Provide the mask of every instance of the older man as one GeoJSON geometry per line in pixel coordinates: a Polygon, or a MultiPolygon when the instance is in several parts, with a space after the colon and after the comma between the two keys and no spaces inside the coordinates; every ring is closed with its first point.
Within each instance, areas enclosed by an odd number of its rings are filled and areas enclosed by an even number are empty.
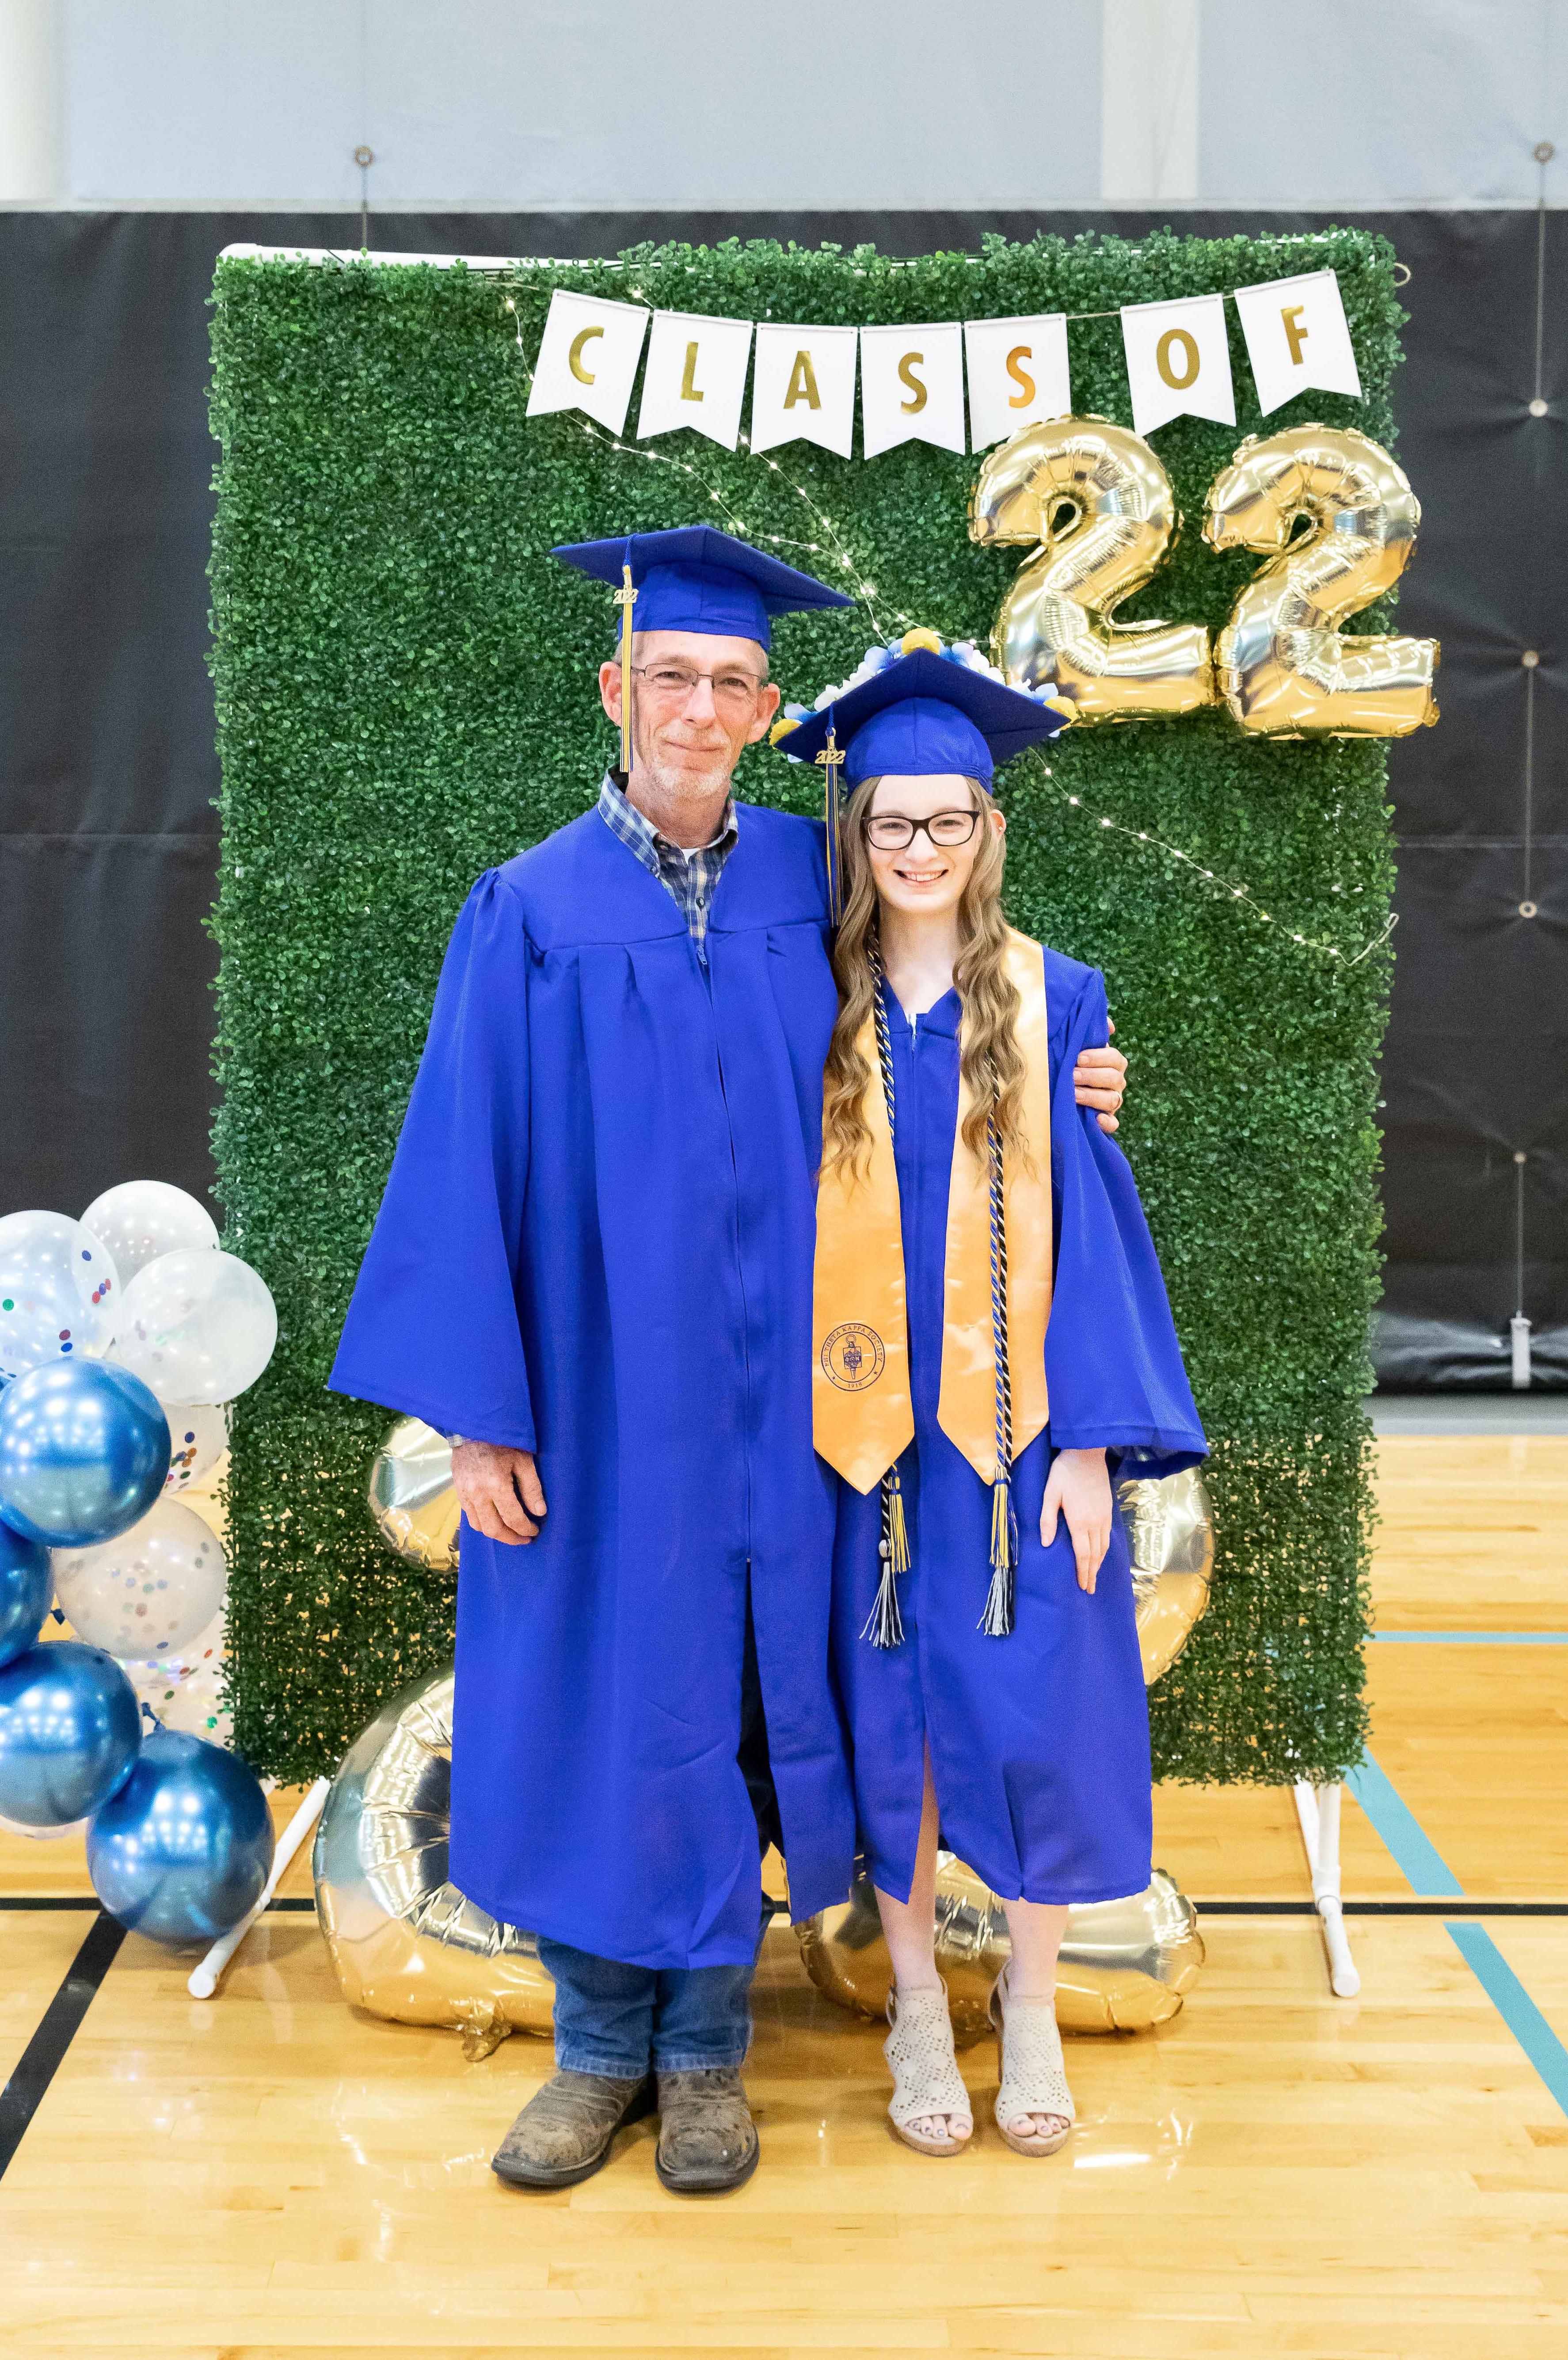
{"type": "MultiPolygon", "coordinates": [[[[619,2127],[658,2108],[659,2179],[684,2193],[735,2187],[754,2169],[758,2147],[741,2081],[760,1912],[759,1837],[782,1843],[798,1918],[844,1896],[855,1849],[854,1808],[827,1669],[830,1500],[811,1444],[810,1373],[813,1202],[823,1059],[837,1000],[827,956],[821,827],[731,800],[732,770],[779,708],[767,667],[770,613],[845,604],[838,595],[727,536],[702,528],[558,552],[589,574],[637,585],[631,775],[606,775],[595,809],[477,882],[455,926],[397,1153],[331,1382],[457,1434],[453,1472],[464,1514],[459,1592],[451,1863],[453,1883],[499,1919],[533,1928],[556,1984],[556,2074],[522,2111],[494,2162],[500,2177],[527,2187],[569,2186],[600,2167],[619,2127]]],[[[1121,1060],[1083,1076],[1090,1103],[1116,1103],[1121,1060]]],[[[610,720],[621,722],[622,667],[605,662],[598,684],[610,720]]]]}

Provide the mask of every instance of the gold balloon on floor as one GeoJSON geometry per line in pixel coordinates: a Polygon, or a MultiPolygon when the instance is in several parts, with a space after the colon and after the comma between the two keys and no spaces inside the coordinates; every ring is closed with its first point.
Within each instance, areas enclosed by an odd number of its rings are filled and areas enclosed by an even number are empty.
{"type": "Polygon", "coordinates": [[[1220,692],[1243,730],[1267,736],[1401,736],[1439,718],[1432,687],[1440,652],[1436,640],[1397,635],[1343,635],[1337,626],[1394,587],[1413,551],[1421,511],[1408,478],[1386,451],[1356,430],[1308,425],[1244,442],[1208,492],[1203,537],[1214,550],[1254,550],[1269,559],[1241,593],[1216,646],[1220,692]]]}
{"type": "Polygon", "coordinates": [[[418,1418],[404,1417],[389,1429],[371,1467],[367,1498],[373,1520],[385,1543],[406,1560],[432,1570],[456,1570],[458,1563],[458,1527],[461,1512],[452,1480],[452,1447],[445,1437],[418,1418]]]}
{"type": "MultiPolygon", "coordinates": [[[[1088,2033],[1148,2029],[1178,2014],[1205,1955],[1194,1910],[1164,1871],[1157,1871],[1146,1891],[1130,1898],[1072,1909],[1059,1961],[1056,2015],[1063,2030],[1088,2033]]],[[[955,2039],[970,2043],[987,2033],[990,1993],[1011,1952],[1005,1913],[998,1898],[956,1856],[939,1854],[936,1885],[936,1964],[947,1985],[955,2039]]],[[[882,2021],[893,1977],[871,1884],[863,1878],[844,1902],[796,1928],[804,1965],[814,1985],[837,2005],[882,2021]]]]}
{"type": "Polygon", "coordinates": [[[530,1933],[500,1924],[452,1886],[447,1876],[453,1676],[451,1669],[426,1677],[387,1705],[352,1747],[328,1793],[314,1844],[313,1872],[319,1916],[343,1994],[351,2003],[384,2018],[463,2030],[465,2054],[483,2057],[512,2030],[549,2034],[554,1989],[530,1933]]]}
{"type": "Polygon", "coordinates": [[[1146,1685],[1152,1685],[1178,1659],[1208,1602],[1214,1548],[1213,1517],[1208,1494],[1196,1469],[1160,1480],[1127,1480],[1117,1485],[1117,1500],[1127,1531],[1132,1567],[1138,1633],[1146,1685]]]}
{"type": "Polygon", "coordinates": [[[1209,636],[1204,627],[1151,621],[1122,626],[1111,620],[1115,608],[1149,580],[1175,541],[1181,523],[1167,470],[1146,441],[1126,429],[1093,415],[1032,423],[984,460],[970,506],[969,537],[981,544],[1037,544],[1008,589],[992,634],[993,659],[1010,683],[1029,690],[1054,683],[1057,701],[1079,725],[1189,712],[1215,700],[1209,636]]]}

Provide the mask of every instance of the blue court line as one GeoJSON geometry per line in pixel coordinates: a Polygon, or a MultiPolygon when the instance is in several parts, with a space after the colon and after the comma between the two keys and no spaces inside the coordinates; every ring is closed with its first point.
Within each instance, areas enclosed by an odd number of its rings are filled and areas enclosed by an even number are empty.
{"type": "Polygon", "coordinates": [[[1461,1896],[1464,1888],[1370,1753],[1346,1775],[1345,1783],[1414,1893],[1423,1896],[1461,1896]]]}
{"type": "Polygon", "coordinates": [[[1568,2115],[1568,2051],[1496,1945],[1489,1932],[1478,1924],[1446,1922],[1445,1928],[1562,2112],[1568,2115]]]}
{"type": "MultiPolygon", "coordinates": [[[[1447,1932],[1555,2103],[1568,2115],[1568,2051],[1483,1926],[1471,1922],[1444,1920],[1447,1932]]],[[[1461,1896],[1462,1885],[1374,1757],[1368,1753],[1345,1781],[1412,1890],[1420,1896],[1461,1896]]]]}
{"type": "Polygon", "coordinates": [[[1423,1644],[1517,1645],[1568,1645],[1568,1632],[1456,1632],[1418,1631],[1367,1633],[1367,1644],[1423,1644]]]}

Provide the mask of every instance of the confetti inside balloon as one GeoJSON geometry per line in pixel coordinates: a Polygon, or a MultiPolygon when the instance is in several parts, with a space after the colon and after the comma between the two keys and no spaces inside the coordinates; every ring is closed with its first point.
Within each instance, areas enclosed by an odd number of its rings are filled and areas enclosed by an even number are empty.
{"type": "Polygon", "coordinates": [[[214,1250],[219,1244],[218,1229],[203,1206],[193,1196],[173,1185],[152,1179],[123,1183],[99,1195],[82,1218],[84,1224],[101,1239],[113,1258],[123,1287],[147,1263],[165,1254],[180,1250],[214,1250]]]}
{"type": "Polygon", "coordinates": [[[202,1632],[178,1650],[150,1661],[127,1661],[123,1665],[141,1704],[145,1725],[171,1727],[227,1748],[232,1740],[233,1722],[223,1694],[226,1650],[226,1612],[222,1609],[202,1632]]]}
{"type": "Polygon", "coordinates": [[[277,1317],[271,1295],[261,1277],[244,1262],[224,1252],[192,1249],[172,1251],[146,1265],[125,1290],[115,1333],[114,1359],[135,1371],[164,1403],[172,1406],[226,1403],[247,1389],[267,1368],[277,1338],[277,1317]]]}
{"type": "Polygon", "coordinates": [[[27,1537],[58,1547],[85,1547],[112,1538],[140,1519],[159,1496],[169,1467],[169,1437],[167,1417],[156,1397],[130,1371],[102,1360],[43,1365],[16,1379],[0,1393],[0,1518],[27,1537]]]}
{"type": "Polygon", "coordinates": [[[178,1495],[200,1481],[217,1463],[228,1447],[228,1406],[221,1404],[170,1409],[170,1464],[165,1485],[165,1495],[178,1495]]]}
{"type": "Polygon", "coordinates": [[[179,1501],[163,1499],[132,1528],[99,1546],[55,1552],[54,1577],[60,1604],[80,1638],[122,1659],[147,1660],[177,1652],[205,1628],[223,1603],[228,1578],[223,1545],[200,1514],[179,1501]]]}
{"type": "Polygon", "coordinates": [[[58,1213],[32,1210],[0,1218],[0,1374],[13,1378],[38,1366],[103,1352],[110,1343],[120,1298],[118,1274],[110,1251],[87,1226],[58,1213]]]}

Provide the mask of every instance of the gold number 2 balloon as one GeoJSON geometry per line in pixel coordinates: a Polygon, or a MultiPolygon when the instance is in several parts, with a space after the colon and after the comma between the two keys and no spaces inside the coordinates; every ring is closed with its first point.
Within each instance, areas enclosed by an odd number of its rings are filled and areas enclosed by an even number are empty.
{"type": "Polygon", "coordinates": [[[979,543],[1039,543],[1036,553],[1022,564],[1001,607],[992,637],[993,659],[1010,682],[1030,689],[1054,683],[1059,700],[1078,723],[1126,720],[1146,714],[1182,714],[1214,701],[1209,633],[1202,627],[1152,621],[1123,626],[1110,620],[1116,606],[1150,579],[1180,528],[1170,477],[1150,445],[1128,430],[1091,416],[1040,421],[1025,429],[985,459],[970,505],[970,537],[979,543]]]}
{"type": "Polygon", "coordinates": [[[1238,548],[1267,553],[1269,561],[1241,593],[1215,650],[1221,692],[1236,720],[1247,732],[1290,738],[1321,735],[1395,737],[1437,721],[1432,684],[1439,651],[1436,640],[1395,635],[1344,636],[1336,627],[1394,585],[1412,552],[1421,510],[1408,479],[1386,451],[1358,432],[1308,425],[1243,443],[1209,491],[1203,537],[1215,551],[1238,548]],[[1303,518],[1310,530],[1293,538],[1303,518]]]}

